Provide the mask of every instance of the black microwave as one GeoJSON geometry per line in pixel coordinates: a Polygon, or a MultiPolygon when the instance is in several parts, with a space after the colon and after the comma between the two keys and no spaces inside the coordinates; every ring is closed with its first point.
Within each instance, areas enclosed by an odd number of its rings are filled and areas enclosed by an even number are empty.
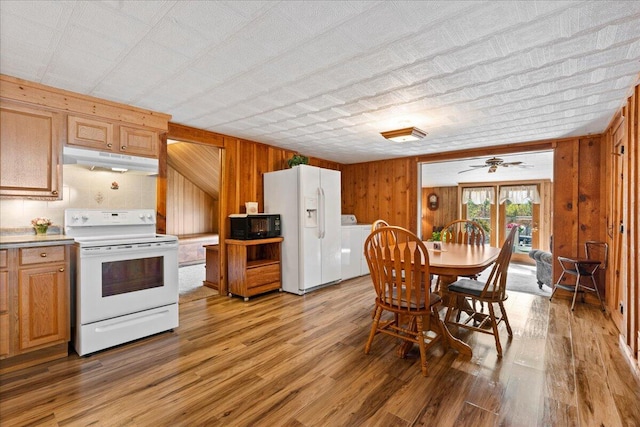
{"type": "Polygon", "coordinates": [[[230,222],[231,238],[242,240],[261,239],[265,238],[278,237],[281,235],[281,223],[279,214],[241,214],[230,216],[230,222]]]}

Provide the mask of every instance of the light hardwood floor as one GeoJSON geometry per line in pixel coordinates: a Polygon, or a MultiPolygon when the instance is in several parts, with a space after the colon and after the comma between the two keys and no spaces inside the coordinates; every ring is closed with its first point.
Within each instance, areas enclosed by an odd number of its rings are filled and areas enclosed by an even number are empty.
{"type": "Polygon", "coordinates": [[[509,342],[504,325],[500,325],[505,357],[497,360],[493,336],[456,333],[473,347],[472,359],[436,347],[428,355],[429,377],[420,375],[418,351],[414,348],[408,359],[396,358],[394,338],[377,335],[369,356],[362,353],[370,327],[373,293],[368,275],[302,296],[275,292],[246,301],[220,296],[180,304],[180,328],[82,358],[76,356],[0,376],[0,425],[5,426],[23,425],[176,426],[496,426],[640,426],[640,385],[619,350],[616,331],[596,307],[579,304],[572,316],[567,301],[510,292],[507,307],[515,337],[509,342]]]}

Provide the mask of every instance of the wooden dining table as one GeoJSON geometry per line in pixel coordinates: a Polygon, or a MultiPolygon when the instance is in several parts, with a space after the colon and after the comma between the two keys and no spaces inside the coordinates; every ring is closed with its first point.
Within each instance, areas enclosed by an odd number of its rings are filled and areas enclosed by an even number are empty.
{"type": "MultiPolygon", "coordinates": [[[[469,311],[466,300],[449,298],[447,294],[447,285],[457,280],[458,276],[469,276],[479,274],[495,262],[502,248],[485,245],[471,245],[455,243],[441,243],[441,250],[433,250],[433,242],[423,242],[428,249],[429,261],[429,272],[438,276],[439,291],[444,305],[454,304],[457,309],[469,311]]],[[[449,345],[460,353],[468,356],[472,355],[471,347],[451,334],[445,324],[441,322],[441,326],[449,345]]],[[[412,343],[405,343],[398,350],[398,354],[404,357],[409,350],[412,343]]]]}

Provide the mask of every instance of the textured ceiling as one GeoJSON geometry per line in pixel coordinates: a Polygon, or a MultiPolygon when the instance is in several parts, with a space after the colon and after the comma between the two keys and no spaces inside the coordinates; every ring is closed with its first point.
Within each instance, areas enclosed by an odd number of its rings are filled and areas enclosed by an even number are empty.
{"type": "Polygon", "coordinates": [[[173,122],[295,150],[303,154],[348,163],[602,132],[637,80],[640,69],[640,1],[521,1],[474,2],[470,1],[218,1],[0,1],[0,69],[1,73],[85,94],[172,114],[173,122]],[[430,134],[417,143],[392,143],[382,138],[378,132],[416,125],[430,134]]]}

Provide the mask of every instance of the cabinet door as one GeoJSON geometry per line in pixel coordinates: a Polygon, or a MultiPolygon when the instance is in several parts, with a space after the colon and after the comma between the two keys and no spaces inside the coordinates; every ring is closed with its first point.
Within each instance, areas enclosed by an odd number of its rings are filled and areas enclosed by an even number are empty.
{"type": "Polygon", "coordinates": [[[124,126],[120,126],[120,145],[119,149],[121,153],[126,153],[134,155],[139,155],[157,158],[158,156],[158,134],[154,131],[124,126]]]}
{"type": "Polygon", "coordinates": [[[68,301],[69,297],[66,264],[60,263],[39,267],[19,269],[18,287],[19,291],[19,344],[20,350],[25,350],[45,344],[68,341],[69,337],[68,301]]]}
{"type": "Polygon", "coordinates": [[[68,116],[68,144],[88,148],[111,151],[113,147],[113,124],[103,121],[73,116],[68,116]]]}
{"type": "MultiPolygon", "coordinates": [[[[10,332],[9,321],[8,302],[9,298],[8,279],[8,270],[0,270],[0,358],[8,355],[10,351],[10,332]]],[[[0,255],[4,252],[6,257],[6,250],[0,251],[0,255]]]]}
{"type": "Polygon", "coordinates": [[[3,101],[0,105],[0,149],[2,153],[0,157],[0,195],[56,199],[60,199],[61,175],[59,162],[62,144],[61,138],[63,133],[64,125],[63,116],[58,113],[24,107],[3,101]]]}

